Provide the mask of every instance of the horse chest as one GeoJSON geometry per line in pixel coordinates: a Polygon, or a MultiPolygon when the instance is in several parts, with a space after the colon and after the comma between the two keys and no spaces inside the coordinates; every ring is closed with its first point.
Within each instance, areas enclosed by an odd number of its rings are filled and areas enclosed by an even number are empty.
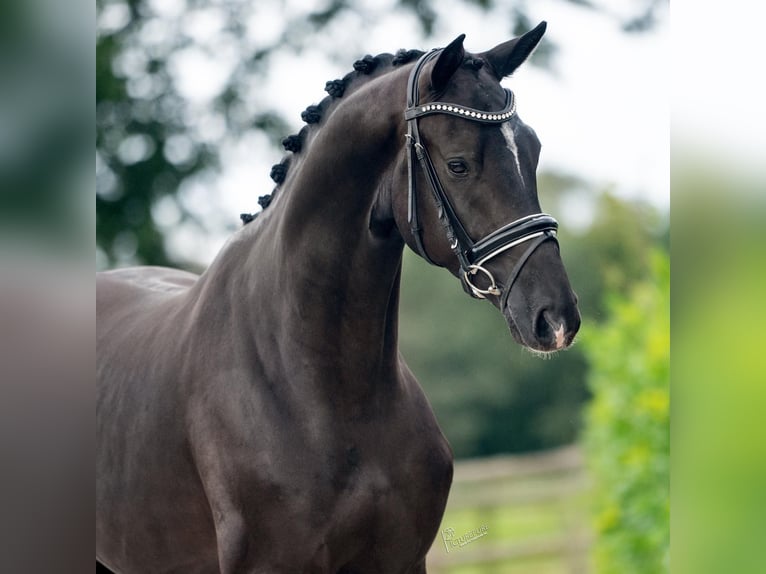
{"type": "Polygon", "coordinates": [[[266,553],[284,554],[287,548],[300,566],[321,564],[333,573],[345,566],[353,571],[404,572],[403,564],[410,564],[424,556],[438,528],[447,498],[452,475],[452,456],[448,444],[434,422],[430,410],[426,413],[356,426],[335,422],[335,432],[324,426],[321,435],[293,430],[278,450],[261,459],[251,483],[236,489],[250,493],[240,509],[258,537],[247,544],[266,553]],[[274,532],[264,531],[276,524],[274,532]],[[268,537],[269,545],[261,544],[268,537]]]}
{"type": "Polygon", "coordinates": [[[304,514],[305,524],[313,524],[315,528],[305,529],[295,539],[304,538],[307,548],[316,548],[318,542],[326,548],[330,560],[353,566],[352,571],[402,571],[403,566],[425,555],[441,520],[450,484],[452,466],[450,453],[436,444],[406,452],[405,445],[401,445],[398,460],[394,460],[381,444],[374,448],[363,445],[348,448],[344,453],[344,464],[334,472],[324,475],[325,481],[321,488],[316,482],[310,486],[311,500],[299,499],[292,510],[304,514]]]}

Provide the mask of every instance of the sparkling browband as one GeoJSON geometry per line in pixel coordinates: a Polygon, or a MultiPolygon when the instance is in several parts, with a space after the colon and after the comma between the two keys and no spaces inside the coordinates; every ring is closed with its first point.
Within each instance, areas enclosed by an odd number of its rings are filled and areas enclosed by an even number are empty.
{"type": "Polygon", "coordinates": [[[515,114],[516,108],[516,101],[512,92],[506,89],[506,104],[503,110],[496,112],[488,112],[454,104],[439,102],[430,103],[409,108],[405,112],[405,119],[410,120],[430,114],[446,114],[469,119],[485,123],[501,123],[507,121],[515,114]]]}

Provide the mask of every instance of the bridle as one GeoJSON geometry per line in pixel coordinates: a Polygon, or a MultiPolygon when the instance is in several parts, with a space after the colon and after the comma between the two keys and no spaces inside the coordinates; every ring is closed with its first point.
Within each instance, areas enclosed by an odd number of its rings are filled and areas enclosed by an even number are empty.
{"type": "Polygon", "coordinates": [[[501,124],[511,119],[515,113],[515,99],[511,90],[505,89],[506,100],[504,108],[499,111],[483,111],[451,103],[435,102],[419,105],[419,76],[425,65],[440,53],[442,49],[435,49],[420,58],[410,73],[407,90],[407,108],[405,113],[408,129],[406,136],[409,187],[408,198],[408,219],[416,250],[429,263],[436,265],[426,252],[422,237],[422,229],[418,218],[416,184],[413,168],[416,159],[421,166],[432,192],[440,221],[444,227],[448,241],[460,264],[460,276],[463,287],[473,297],[483,299],[488,295],[501,296],[501,308],[505,308],[512,287],[526,261],[539,246],[548,239],[556,240],[557,220],[548,214],[538,213],[527,215],[503,226],[474,243],[463,226],[441,184],[434,166],[425,147],[421,141],[418,126],[418,118],[434,114],[446,114],[485,124],[501,124]],[[512,248],[527,241],[532,241],[514,267],[505,283],[503,292],[490,271],[483,266],[487,261],[512,248]],[[485,289],[478,288],[470,279],[482,273],[489,281],[490,285],[485,289]]]}

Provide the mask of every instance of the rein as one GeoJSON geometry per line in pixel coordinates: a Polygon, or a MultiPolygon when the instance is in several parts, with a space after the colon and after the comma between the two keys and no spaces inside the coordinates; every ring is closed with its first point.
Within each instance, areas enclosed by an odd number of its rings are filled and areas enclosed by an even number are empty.
{"type": "Polygon", "coordinates": [[[441,49],[435,49],[420,58],[410,73],[407,90],[407,108],[404,115],[408,128],[406,136],[409,187],[408,194],[408,220],[415,244],[416,251],[429,263],[436,265],[426,252],[422,237],[422,228],[418,218],[416,185],[412,167],[416,161],[420,164],[431,189],[438,213],[438,217],[444,228],[448,241],[460,264],[460,277],[464,290],[475,298],[484,299],[488,295],[501,296],[501,308],[505,307],[512,287],[522,268],[535,249],[548,239],[556,240],[557,221],[550,215],[543,213],[530,214],[508,223],[479,240],[474,242],[463,226],[440,182],[435,168],[425,147],[421,141],[418,126],[418,118],[434,114],[445,114],[480,123],[499,125],[511,119],[516,111],[515,97],[510,90],[505,89],[505,107],[499,111],[489,111],[479,110],[451,103],[435,102],[419,105],[419,76],[426,64],[440,54],[441,49]],[[509,275],[502,292],[491,272],[483,266],[488,260],[526,241],[533,241],[518,261],[509,275]],[[471,279],[480,273],[486,277],[491,285],[485,289],[478,288],[471,279]]]}

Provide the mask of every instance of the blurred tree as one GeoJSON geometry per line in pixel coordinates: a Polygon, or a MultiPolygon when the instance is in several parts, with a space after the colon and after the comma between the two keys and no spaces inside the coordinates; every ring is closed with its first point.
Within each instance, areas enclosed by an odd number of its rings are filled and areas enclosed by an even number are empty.
{"type": "MultiPolygon", "coordinates": [[[[577,439],[583,425],[581,409],[591,395],[585,382],[588,370],[583,348],[577,345],[544,361],[519,348],[512,339],[504,322],[493,306],[466,297],[457,281],[445,278],[444,271],[430,266],[408,251],[405,258],[400,319],[400,342],[403,354],[423,386],[457,456],[462,457],[537,450],[570,443],[577,439]]],[[[593,222],[579,233],[573,233],[565,223],[559,233],[562,255],[574,289],[578,294],[586,331],[609,317],[605,309],[610,298],[630,298],[634,285],[647,281],[653,275],[651,252],[661,246],[667,227],[658,214],[644,203],[624,200],[605,192],[595,198],[593,222]]],[[[565,205],[556,205],[559,200],[582,183],[574,177],[548,173],[542,205],[567,219],[565,205]]]]}
{"type": "Polygon", "coordinates": [[[567,269],[579,296],[581,312],[590,319],[599,321],[606,318],[606,293],[627,295],[633,284],[647,277],[650,273],[650,253],[653,245],[665,245],[668,231],[667,222],[654,208],[645,202],[622,200],[608,191],[597,196],[592,223],[583,232],[577,233],[564,229],[561,235],[566,257],[576,263],[567,269]]]}
{"type": "MultiPolygon", "coordinates": [[[[193,217],[177,197],[184,183],[216,170],[222,145],[254,131],[267,134],[277,148],[279,140],[287,133],[286,123],[278,113],[257,103],[263,77],[267,77],[275,54],[281,51],[326,50],[319,39],[352,15],[363,23],[374,22],[379,15],[393,9],[414,18],[426,39],[445,15],[439,11],[436,0],[392,0],[391,5],[373,9],[370,4],[351,0],[327,0],[314,10],[303,12],[286,2],[270,0],[255,3],[244,0],[179,0],[164,2],[153,0],[97,0],[96,100],[97,194],[97,245],[106,257],[105,266],[120,263],[180,264],[166,248],[161,226],[157,224],[155,210],[170,202],[182,221],[193,217]],[[225,54],[225,80],[203,113],[193,107],[182,89],[182,64],[200,54],[225,54]],[[269,32],[253,33],[253,22],[269,21],[269,32]]],[[[511,6],[500,0],[463,0],[466,4],[507,16],[510,32],[518,34],[532,27],[526,2],[516,2],[511,6]]],[[[662,0],[642,0],[634,18],[619,20],[626,30],[637,31],[649,27],[662,0]]],[[[549,65],[555,46],[549,40],[535,54],[535,63],[549,65]]],[[[560,0],[597,9],[601,6],[588,0],[560,0]]]]}
{"type": "Polygon", "coordinates": [[[400,343],[403,354],[423,386],[457,457],[481,456],[504,452],[521,452],[549,448],[570,443],[576,438],[581,427],[580,410],[588,395],[584,386],[585,364],[583,356],[577,347],[543,360],[523,350],[514,342],[502,317],[491,304],[467,298],[457,280],[447,279],[443,270],[430,266],[413,254],[406,252],[400,318],[400,343]]]}
{"type": "Polygon", "coordinates": [[[83,230],[91,223],[83,218],[81,201],[90,202],[89,164],[93,87],[92,47],[89,42],[89,20],[80,10],[62,7],[60,3],[36,0],[29,2],[2,2],[0,6],[0,242],[6,248],[10,237],[47,243],[48,250],[72,249],[76,244],[83,248],[83,230]]]}

